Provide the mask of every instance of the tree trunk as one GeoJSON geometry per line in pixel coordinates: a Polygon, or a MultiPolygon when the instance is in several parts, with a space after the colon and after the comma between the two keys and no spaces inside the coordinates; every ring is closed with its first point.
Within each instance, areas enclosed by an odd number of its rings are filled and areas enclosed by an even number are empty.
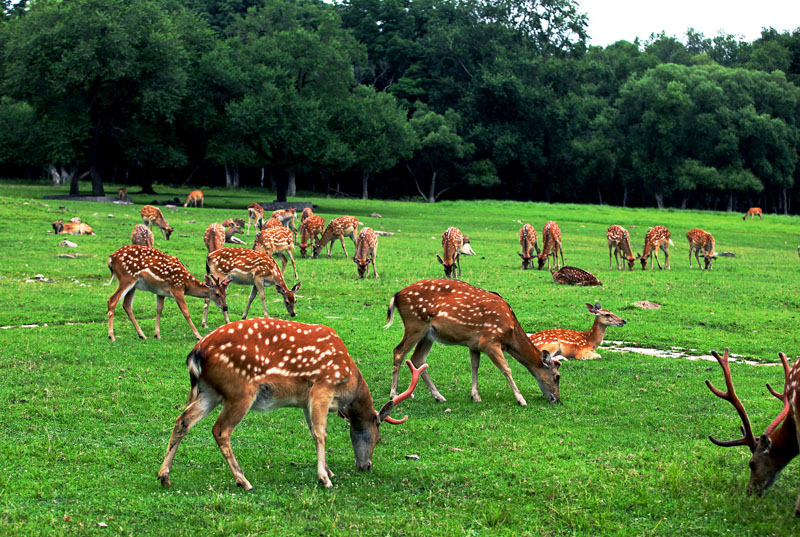
{"type": "Polygon", "coordinates": [[[369,174],[366,170],[362,170],[362,199],[366,200],[369,199],[368,196],[368,186],[369,174]]]}
{"type": "Polygon", "coordinates": [[[732,212],[733,208],[733,196],[732,194],[728,194],[727,212],[732,212]]]}
{"type": "Polygon", "coordinates": [[[274,179],[276,183],[276,202],[287,202],[287,178],[283,178],[283,176],[275,178],[274,179]]]}
{"type": "Polygon", "coordinates": [[[288,172],[288,177],[287,196],[292,196],[292,197],[296,196],[297,189],[296,188],[296,171],[292,170],[288,172]]]}
{"type": "Polygon", "coordinates": [[[51,185],[55,187],[61,185],[63,181],[63,179],[57,168],[53,164],[49,164],[47,169],[51,177],[52,181],[51,185]]]}
{"type": "Polygon", "coordinates": [[[79,177],[77,173],[73,173],[70,178],[70,196],[80,196],[79,187],[79,177]]]}
{"type": "Polygon", "coordinates": [[[654,196],[656,200],[657,204],[658,209],[664,209],[664,199],[663,194],[655,193],[654,196]]]}
{"type": "Polygon", "coordinates": [[[685,210],[687,205],[688,200],[688,196],[684,196],[686,197],[683,197],[681,207],[682,210],[685,210]]]}
{"type": "Polygon", "coordinates": [[[603,205],[603,201],[601,189],[600,188],[598,184],[597,189],[597,193],[600,206],[601,205],[603,205]]]}
{"type": "Polygon", "coordinates": [[[238,166],[231,166],[230,169],[226,163],[225,167],[226,181],[226,186],[229,187],[237,188],[240,186],[238,166]]]}
{"type": "Polygon", "coordinates": [[[787,190],[785,187],[782,191],[783,203],[784,214],[788,216],[788,201],[787,190]]]}
{"type": "Polygon", "coordinates": [[[622,205],[623,207],[627,207],[629,188],[627,184],[624,185],[623,194],[623,198],[622,205]]]}
{"type": "Polygon", "coordinates": [[[260,182],[260,187],[263,188],[264,188],[265,171],[264,167],[261,167],[260,182]]]}
{"type": "Polygon", "coordinates": [[[431,179],[431,183],[427,202],[431,203],[435,203],[436,199],[435,193],[435,189],[437,174],[436,170],[433,170],[431,179]]]}

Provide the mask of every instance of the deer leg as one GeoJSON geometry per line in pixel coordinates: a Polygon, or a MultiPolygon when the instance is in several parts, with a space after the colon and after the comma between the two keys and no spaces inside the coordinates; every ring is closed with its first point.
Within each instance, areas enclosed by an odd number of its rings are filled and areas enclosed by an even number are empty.
{"type": "Polygon", "coordinates": [[[470,357],[472,369],[472,398],[474,402],[482,402],[478,391],[478,372],[480,361],[480,351],[476,350],[470,349],[470,357]]]}
{"type": "Polygon", "coordinates": [[[135,287],[132,287],[123,300],[123,310],[125,311],[133,325],[137,333],[141,339],[147,339],[137,322],[134,316],[132,306],[134,296],[135,292],[135,287]]]}
{"type": "Polygon", "coordinates": [[[560,242],[557,243],[558,247],[558,251],[560,252],[561,258],[561,267],[567,266],[565,264],[565,261],[563,255],[563,250],[562,246],[560,242]]]}
{"type": "MultiPolygon", "coordinates": [[[[417,345],[412,355],[411,360],[415,367],[418,368],[426,362],[427,356],[431,349],[434,341],[429,337],[424,337],[417,345]]],[[[421,377],[425,383],[434,399],[438,402],[445,402],[446,400],[439,392],[433,383],[426,369],[422,372],[421,377]]]]}
{"type": "Polygon", "coordinates": [[[118,287],[117,289],[108,300],[108,309],[107,313],[108,321],[108,336],[111,341],[115,341],[114,332],[114,311],[120,299],[125,296],[132,289],[135,284],[135,280],[126,284],[118,279],[118,287]]]}
{"type": "Polygon", "coordinates": [[[699,255],[700,251],[701,250],[697,249],[695,251],[695,257],[697,261],[698,268],[702,268],[701,263],[699,259],[699,255]]]}
{"type": "MultiPolygon", "coordinates": [[[[612,269],[612,245],[610,242],[608,246],[609,254],[609,269],[612,269]]],[[[614,258],[617,259],[617,252],[615,248],[614,251],[614,258]]],[[[617,261],[618,267],[619,269],[619,264],[617,261]]]]}
{"type": "Polygon", "coordinates": [[[173,291],[172,295],[178,305],[181,312],[184,316],[197,340],[201,340],[201,336],[197,330],[191,319],[190,313],[188,308],[186,304],[184,294],[181,292],[175,292],[173,291]]]}
{"type": "Polygon", "coordinates": [[[291,250],[287,250],[287,252],[292,263],[295,277],[295,280],[298,280],[298,273],[297,273],[295,261],[291,250]]]}
{"type": "MultiPolygon", "coordinates": [[[[693,249],[690,243],[689,258],[689,268],[692,268],[691,257],[692,257],[693,249]]],[[[699,264],[699,261],[698,262],[699,264]]]]}
{"type": "Polygon", "coordinates": [[[206,328],[207,328],[207,320],[209,308],[210,299],[205,299],[204,304],[204,309],[202,318],[201,327],[206,328]]]}
{"type": "Polygon", "coordinates": [[[160,320],[164,305],[164,297],[160,295],[156,295],[156,313],[154,339],[160,339],[160,320]]]}
{"type": "Polygon", "coordinates": [[[247,490],[254,488],[245,477],[234,454],[230,445],[230,438],[234,428],[240,423],[249,410],[255,397],[254,393],[248,397],[244,396],[235,400],[225,400],[224,407],[212,429],[213,435],[219,447],[222,454],[233,474],[237,484],[247,490]]]}
{"type": "MultiPolygon", "coordinates": [[[[314,440],[316,447],[317,437],[315,433],[314,427],[311,415],[311,404],[303,407],[304,416],[313,440],[314,440]]],[[[329,479],[335,477],[334,473],[330,469],[325,463],[325,470],[329,479]]]]}
{"type": "Polygon", "coordinates": [[[511,371],[500,347],[493,345],[486,349],[486,353],[492,361],[505,376],[511,388],[518,403],[522,406],[528,406],[524,398],[515,383],[512,376],[511,371]]]}
{"type": "MultiPolygon", "coordinates": [[[[663,243],[661,247],[664,253],[665,259],[665,268],[670,271],[669,255],[667,243],[663,243]]],[[[698,266],[699,264],[699,258],[698,260],[698,266]]]]}
{"type": "Polygon", "coordinates": [[[327,386],[315,387],[317,389],[312,388],[308,405],[308,411],[310,414],[310,425],[313,438],[316,446],[317,458],[317,467],[319,482],[328,489],[333,486],[330,479],[333,475],[327,465],[326,461],[325,446],[327,433],[326,432],[328,411],[333,397],[332,391],[327,386]]]}
{"type": "Polygon", "coordinates": [[[379,278],[377,271],[375,262],[377,253],[377,248],[373,251],[372,260],[373,274],[376,279],[379,278]]]}
{"type": "MultiPolygon", "coordinates": [[[[393,358],[392,379],[390,397],[393,398],[397,396],[399,371],[405,357],[417,343],[421,341],[426,335],[427,326],[423,324],[417,329],[411,328],[409,322],[405,327],[405,332],[403,338],[393,351],[393,358]]],[[[413,397],[413,393],[410,395],[413,397]]]]}
{"type": "Polygon", "coordinates": [[[455,259],[454,259],[456,264],[458,277],[461,278],[462,272],[461,274],[460,261],[460,253],[457,252],[455,255],[455,259]]]}
{"type": "Polygon", "coordinates": [[[346,249],[345,245],[344,236],[341,236],[339,237],[346,259],[349,259],[346,249]]]}

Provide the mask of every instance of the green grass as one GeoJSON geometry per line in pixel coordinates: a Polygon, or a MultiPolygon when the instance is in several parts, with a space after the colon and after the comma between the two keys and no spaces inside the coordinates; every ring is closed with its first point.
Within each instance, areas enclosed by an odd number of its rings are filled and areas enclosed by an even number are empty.
{"type": "MultiPolygon", "coordinates": [[[[502,375],[485,359],[480,379],[482,404],[471,403],[469,358],[465,348],[436,345],[429,358],[432,377],[448,402],[437,405],[422,385],[397,414],[410,414],[404,426],[384,426],[371,473],[355,470],[346,423],[331,416],[328,431],[328,463],[336,475],[332,491],[317,486],[314,447],[300,411],[293,409],[248,416],[234,432],[232,445],[254,491],[238,490],[210,433],[216,412],[201,422],[181,444],[171,474],[172,488],[162,489],[156,477],[175,417],[181,412],[189,386],[185,357],[195,340],[173,301],[166,304],[160,340],[139,340],[120,307],[116,317],[116,344],[106,339],[106,301],[117,285],[108,286],[107,256],[128,241],[142,204],[155,196],[134,196],[135,206],[41,200],[41,196],[65,190],[12,182],[0,185],[0,327],[0,356],[0,535],[168,534],[209,535],[797,535],[799,522],[791,517],[800,479],[799,463],[793,461],[764,499],[746,496],[748,450],[712,446],[706,436],[731,437],[739,433],[735,410],[709,393],[702,380],[723,384],[717,364],[601,351],[603,359],[562,365],[561,405],[547,405],[530,374],[510,358],[512,372],[530,406],[518,407],[502,375]],[[79,215],[98,235],[72,238],[78,249],[59,248],[49,222],[79,215]],[[25,282],[40,272],[54,283],[25,282]]],[[[356,268],[335,245],[333,259],[297,259],[302,286],[295,321],[327,324],[340,333],[380,405],[388,398],[392,350],[402,337],[402,321],[383,331],[386,306],[393,293],[416,280],[443,275],[437,259],[442,231],[454,224],[469,236],[477,256],[462,259],[463,280],[504,295],[528,332],[557,326],[586,330],[592,321],[583,304],[596,301],[629,321],[625,328],[609,328],[608,338],[660,349],[678,346],[699,354],[726,346],[749,359],[774,362],[779,350],[796,357],[798,301],[797,218],[767,215],[763,222],[743,222],[738,214],[488,201],[429,204],[300,197],[319,204],[316,212],[327,219],[349,213],[372,227],[397,234],[379,239],[377,280],[356,280],[356,268]],[[567,262],[595,273],[605,285],[600,289],[556,286],[546,271],[519,271],[517,231],[525,221],[540,231],[548,218],[560,222],[567,262]],[[614,222],[630,227],[634,249],[640,251],[647,227],[661,223],[673,231],[672,271],[609,271],[604,229],[614,222]],[[711,273],[688,269],[685,231],[698,226],[715,234],[718,251],[734,251],[736,258],[720,258],[711,273]],[[631,304],[648,299],[665,307],[644,312],[631,304]]],[[[168,243],[157,233],[155,246],[179,258],[199,277],[204,271],[203,231],[212,222],[245,214],[246,204],[275,197],[264,190],[205,190],[207,208],[164,211],[175,232],[168,243]]],[[[759,433],[780,410],[763,383],[781,384],[780,368],[733,365],[733,379],[759,433]]],[[[155,299],[139,291],[133,308],[146,335],[153,332],[155,299]]],[[[232,287],[228,302],[233,318],[242,311],[249,289],[232,287]]],[[[269,313],[287,318],[277,293],[267,290],[269,313]]],[[[160,199],[185,196],[190,189],[157,188],[160,199]]],[[[194,321],[199,327],[203,301],[187,298],[194,321]]],[[[222,324],[222,312],[212,307],[210,326],[222,324]]],[[[257,300],[251,313],[262,313],[257,300]]]]}

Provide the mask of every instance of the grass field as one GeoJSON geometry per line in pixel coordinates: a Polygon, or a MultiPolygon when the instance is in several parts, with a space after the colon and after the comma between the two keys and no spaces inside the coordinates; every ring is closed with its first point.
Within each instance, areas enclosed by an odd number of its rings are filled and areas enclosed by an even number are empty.
{"type": "MultiPolygon", "coordinates": [[[[165,305],[161,340],[140,340],[118,306],[115,344],[106,339],[106,301],[117,285],[108,286],[107,256],[128,241],[142,204],[154,198],[133,196],[136,206],[42,200],[43,195],[61,192],[46,186],[0,183],[0,327],[0,363],[0,535],[130,534],[135,535],[798,535],[800,522],[792,517],[800,480],[800,464],[792,462],[764,499],[746,496],[748,449],[715,447],[706,438],[738,436],[739,421],[732,407],[706,390],[704,378],[723,386],[721,370],[714,362],[661,358],[598,349],[604,359],[563,364],[560,405],[547,405],[531,375],[509,358],[515,379],[530,406],[518,407],[503,376],[485,359],[480,379],[482,404],[471,402],[468,350],[436,345],[428,360],[432,377],[448,402],[435,403],[423,385],[398,413],[410,415],[404,426],[384,426],[370,473],[356,471],[346,423],[331,416],[328,429],[328,464],[336,475],[332,491],[317,486],[315,452],[301,412],[295,408],[248,416],[233,434],[232,447],[254,491],[238,489],[210,433],[217,411],[194,428],[181,445],[171,473],[172,488],[163,489],[155,478],[176,416],[181,412],[190,385],[184,360],[195,340],[173,301],[165,305]],[[61,249],[49,223],[79,215],[98,235],[69,237],[79,248],[61,249]],[[54,283],[29,282],[39,273],[54,283]]],[[[583,303],[596,301],[629,321],[625,327],[608,329],[607,338],[659,350],[677,346],[697,355],[726,347],[750,360],[775,363],[778,351],[798,356],[798,218],[766,215],[763,221],[742,221],[741,214],[486,201],[428,204],[301,197],[319,205],[315,212],[327,219],[349,213],[371,227],[396,233],[379,239],[377,262],[381,279],[356,280],[356,268],[336,244],[332,259],[297,259],[301,283],[295,321],[330,325],[341,336],[371,388],[377,406],[388,400],[392,350],[402,337],[402,321],[384,331],[386,307],[393,293],[413,282],[444,274],[434,255],[441,251],[440,234],[452,224],[469,236],[477,256],[462,258],[463,281],[503,294],[528,332],[557,327],[587,330],[592,320],[583,303]],[[566,262],[593,272],[605,284],[601,289],[556,286],[546,271],[520,271],[518,233],[522,223],[532,223],[539,233],[549,218],[561,224],[566,262]],[[646,228],[660,223],[672,231],[671,271],[609,271],[605,231],[612,222],[630,227],[634,250],[640,251],[646,228]],[[686,231],[697,226],[714,233],[718,251],[732,251],[736,258],[720,258],[711,272],[688,270],[686,231]],[[663,304],[659,310],[641,310],[631,304],[642,299],[663,304]]],[[[180,258],[197,277],[205,271],[203,232],[210,223],[246,215],[247,204],[275,198],[266,191],[206,189],[206,208],[164,211],[175,232],[168,242],[156,231],[156,247],[180,258]]],[[[759,434],[781,408],[763,384],[783,385],[781,368],[732,365],[737,389],[759,434]]],[[[133,308],[146,335],[154,332],[155,298],[139,291],[133,308]]],[[[233,319],[242,312],[249,289],[231,286],[227,297],[233,319]]],[[[276,292],[266,290],[271,315],[288,318],[276,292]]],[[[187,298],[193,318],[199,329],[203,301],[187,298]]],[[[184,197],[189,190],[159,187],[160,198],[184,197]]],[[[210,328],[222,325],[222,313],[212,306],[210,328]]],[[[262,314],[257,300],[250,314],[262,314]]]]}

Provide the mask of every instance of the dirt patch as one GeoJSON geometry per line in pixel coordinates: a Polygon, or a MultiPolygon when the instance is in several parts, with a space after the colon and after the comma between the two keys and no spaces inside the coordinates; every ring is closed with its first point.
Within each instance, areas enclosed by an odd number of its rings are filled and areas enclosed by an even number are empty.
{"type": "MultiPolygon", "coordinates": [[[[717,361],[711,354],[691,354],[697,352],[697,349],[685,349],[678,347],[671,347],[667,350],[639,347],[632,344],[620,341],[606,341],[599,349],[599,351],[606,350],[623,353],[628,352],[648,356],[666,358],[678,358],[693,361],[701,360],[706,361],[717,361]]],[[[744,363],[749,365],[764,366],[773,366],[782,365],[779,363],[766,363],[750,360],[745,360],[742,355],[730,354],[730,362],[737,363],[744,363]]]]}

